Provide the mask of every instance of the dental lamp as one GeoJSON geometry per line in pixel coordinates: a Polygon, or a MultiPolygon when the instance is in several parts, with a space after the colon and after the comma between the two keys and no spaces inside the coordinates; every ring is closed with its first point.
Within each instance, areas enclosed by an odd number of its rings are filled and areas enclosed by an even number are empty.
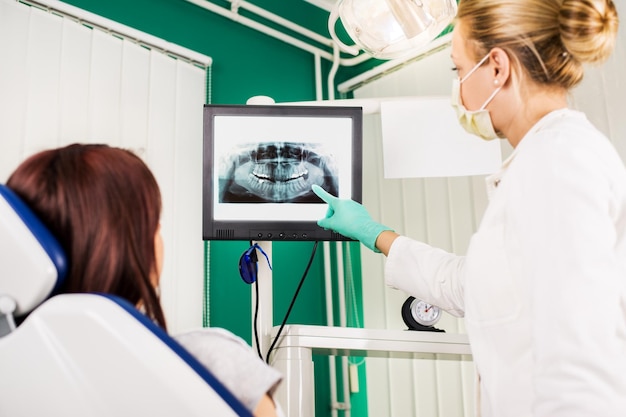
{"type": "Polygon", "coordinates": [[[411,52],[424,46],[434,39],[445,29],[457,13],[457,4],[455,0],[339,0],[332,9],[328,21],[329,33],[340,49],[353,55],[357,55],[361,49],[376,58],[383,59],[399,58],[411,52]],[[356,45],[348,46],[339,39],[335,31],[335,24],[340,19],[347,33],[356,45]]]}

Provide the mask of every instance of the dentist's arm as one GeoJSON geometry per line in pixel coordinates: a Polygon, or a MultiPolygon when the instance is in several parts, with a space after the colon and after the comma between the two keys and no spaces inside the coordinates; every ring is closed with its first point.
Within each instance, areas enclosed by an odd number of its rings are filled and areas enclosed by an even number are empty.
{"type": "Polygon", "coordinates": [[[317,222],[320,227],[333,230],[345,236],[359,241],[371,250],[387,254],[392,243],[398,235],[388,227],[373,221],[366,209],[360,204],[352,200],[346,199],[340,199],[330,194],[317,185],[313,185],[312,190],[325,202],[329,205],[325,218],[321,219],[317,222]]]}
{"type": "Polygon", "coordinates": [[[396,238],[401,236],[392,230],[385,230],[379,234],[375,244],[377,249],[381,252],[386,256],[388,255],[391,247],[396,238]]]}

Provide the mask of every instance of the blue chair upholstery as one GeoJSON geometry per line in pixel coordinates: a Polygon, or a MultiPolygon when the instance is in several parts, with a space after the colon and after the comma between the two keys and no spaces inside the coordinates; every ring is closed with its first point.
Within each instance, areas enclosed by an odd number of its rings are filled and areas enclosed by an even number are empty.
{"type": "Polygon", "coordinates": [[[0,416],[33,416],[44,415],[77,417],[94,416],[252,416],[242,404],[202,365],[155,324],[124,300],[103,294],[66,294],[51,296],[62,280],[67,269],[67,262],[59,245],[36,217],[9,188],[0,184],[0,301],[5,321],[5,333],[0,335],[0,416]],[[12,323],[11,316],[27,315],[19,327],[12,323]]]}

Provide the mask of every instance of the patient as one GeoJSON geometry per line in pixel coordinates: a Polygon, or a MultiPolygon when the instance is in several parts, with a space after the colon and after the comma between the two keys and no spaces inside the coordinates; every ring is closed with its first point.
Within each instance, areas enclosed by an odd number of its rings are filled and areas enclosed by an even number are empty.
{"type": "MultiPolygon", "coordinates": [[[[158,185],[150,170],[139,157],[129,151],[104,145],[88,145],[74,144],[66,147],[44,151],[30,157],[19,166],[9,178],[7,186],[16,192],[34,211],[58,239],[67,254],[70,270],[60,292],[67,293],[99,292],[119,296],[133,303],[150,318],[165,329],[166,325],[157,290],[163,257],[163,244],[160,231],[161,197],[158,185]]],[[[278,372],[264,363],[242,339],[222,329],[202,329],[175,338],[205,366],[257,417],[276,416],[278,412],[271,396],[282,378],[278,372]]]]}

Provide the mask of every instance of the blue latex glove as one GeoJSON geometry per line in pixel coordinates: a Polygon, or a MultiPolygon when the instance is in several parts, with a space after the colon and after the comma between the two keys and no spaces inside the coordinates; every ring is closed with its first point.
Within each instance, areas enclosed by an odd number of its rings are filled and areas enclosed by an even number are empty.
{"type": "Polygon", "coordinates": [[[381,232],[393,229],[373,221],[364,206],[350,199],[340,199],[330,194],[317,185],[312,185],[312,191],[329,205],[325,218],[319,220],[317,223],[321,228],[333,230],[345,236],[359,241],[371,250],[375,252],[380,252],[375,246],[376,239],[381,232]]]}

